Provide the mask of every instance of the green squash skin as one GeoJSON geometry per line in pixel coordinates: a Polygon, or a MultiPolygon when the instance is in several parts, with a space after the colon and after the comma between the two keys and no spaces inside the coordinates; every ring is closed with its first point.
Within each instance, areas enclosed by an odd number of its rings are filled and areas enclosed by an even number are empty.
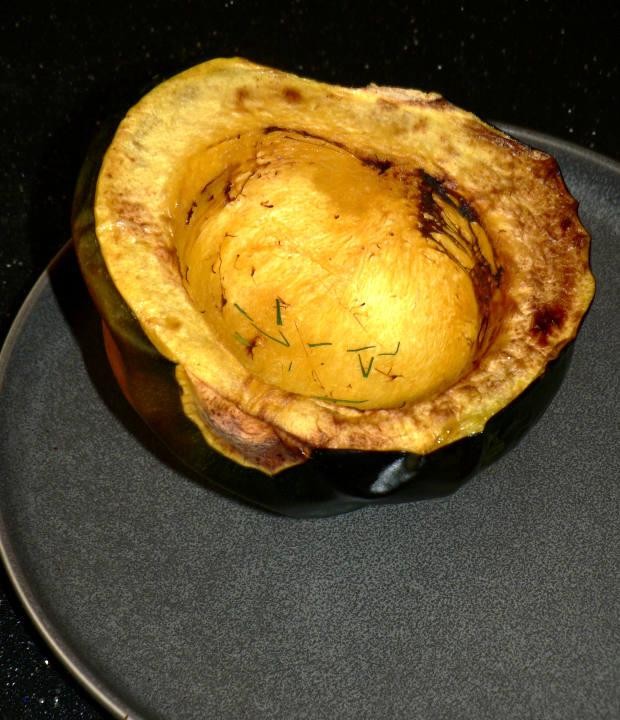
{"type": "Polygon", "coordinates": [[[125,374],[124,392],[134,409],[154,432],[199,480],[227,494],[269,511],[296,518],[324,517],[351,511],[374,503],[399,503],[436,498],[453,493],[476,473],[496,460],[515,445],[541,416],[558,389],[569,365],[573,344],[567,345],[541,376],[510,404],[489,420],[483,432],[446,445],[427,455],[398,452],[372,452],[349,450],[315,450],[308,462],[271,476],[242,466],[223,456],[209,446],[196,426],[183,412],[173,364],[159,353],[145,335],[139,323],[113,284],[101,255],[94,229],[94,196],[100,164],[118,123],[112,121],[103,127],[90,148],[77,182],[72,215],[72,236],[80,269],[96,307],[120,354],[125,374]]]}

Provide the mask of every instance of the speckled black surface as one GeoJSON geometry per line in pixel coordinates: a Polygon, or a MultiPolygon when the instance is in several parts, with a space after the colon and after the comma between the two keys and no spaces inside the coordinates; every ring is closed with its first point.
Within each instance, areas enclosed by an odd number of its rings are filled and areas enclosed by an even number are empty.
{"type": "MultiPolygon", "coordinates": [[[[60,2],[48,10],[31,4],[10,4],[0,12],[0,57],[3,69],[0,98],[3,163],[0,172],[1,229],[0,252],[0,336],[2,340],[32,284],[68,238],[71,197],[78,168],[98,123],[133,99],[153,77],[163,77],[209,57],[234,54],[332,82],[355,85],[373,82],[440,91],[449,99],[485,117],[546,132],[620,160],[620,55],[617,39],[620,28],[620,12],[616,3],[546,3],[494,2],[489,10],[474,2],[450,3],[264,3],[229,0],[216,3],[126,3],[121,14],[105,3],[88,14],[81,3],[60,2]]],[[[29,621],[4,575],[0,592],[0,718],[102,718],[108,716],[61,667],[29,621]]],[[[531,572],[517,572],[516,582],[525,583],[553,571],[553,556],[548,565],[538,563],[531,572]]],[[[610,704],[586,704],[580,717],[612,717],[610,704]]],[[[539,662],[552,650],[541,638],[539,662]]],[[[542,704],[539,717],[554,717],[553,709],[542,704]]],[[[338,583],[334,577],[327,585],[337,594],[338,583]]],[[[592,575],[597,579],[604,568],[592,566],[592,575]]],[[[558,577],[556,581],[570,584],[576,579],[558,577]]],[[[455,594],[443,601],[449,611],[455,594]]],[[[456,716],[467,716],[454,705],[456,716]]],[[[583,461],[583,474],[592,466],[583,461]]],[[[569,633],[574,625],[560,624],[569,633]]],[[[383,705],[388,718],[390,704],[383,705]]]]}

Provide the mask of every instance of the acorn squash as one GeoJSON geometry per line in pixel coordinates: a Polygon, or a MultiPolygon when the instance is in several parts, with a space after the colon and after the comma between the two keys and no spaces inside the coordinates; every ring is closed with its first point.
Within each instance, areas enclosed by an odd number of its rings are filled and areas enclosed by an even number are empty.
{"type": "Polygon", "coordinates": [[[569,351],[595,290],[589,266],[589,239],[553,158],[522,144],[433,93],[371,86],[360,90],[331,86],[236,59],[220,59],[201,64],[155,87],[122,118],[109,145],[105,135],[88,157],[75,194],[73,233],[80,266],[103,318],[107,353],[121,387],[136,409],[190,467],[215,483],[265,507],[295,515],[320,515],[347,510],[377,499],[393,502],[449,492],[516,441],[543,410],[559,383],[569,351]]]}

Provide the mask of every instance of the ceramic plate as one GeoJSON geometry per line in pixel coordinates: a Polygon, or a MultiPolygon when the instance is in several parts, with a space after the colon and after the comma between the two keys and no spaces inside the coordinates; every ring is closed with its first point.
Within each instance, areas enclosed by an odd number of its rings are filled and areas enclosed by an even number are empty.
{"type": "Polygon", "coordinates": [[[21,598],[44,637],[74,673],[113,714],[137,720],[207,718],[436,718],[611,717],[619,706],[617,608],[620,557],[618,461],[620,165],[585,150],[533,133],[507,128],[528,143],[551,151],[558,159],[569,188],[580,201],[580,216],[593,237],[592,261],[598,292],[577,342],[567,379],[543,418],[516,449],[449,498],[395,506],[376,506],[328,519],[298,520],[270,515],[237,502],[192,479],[151,436],[121,396],[104,357],[98,321],[78,273],[72,249],[66,248],[37,283],[17,318],[0,357],[0,542],[4,561],[21,598]]]}

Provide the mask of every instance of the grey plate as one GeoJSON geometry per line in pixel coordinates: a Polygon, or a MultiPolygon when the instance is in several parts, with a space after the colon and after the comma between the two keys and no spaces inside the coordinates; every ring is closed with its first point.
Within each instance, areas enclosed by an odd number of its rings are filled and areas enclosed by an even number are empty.
{"type": "Polygon", "coordinates": [[[593,239],[592,261],[598,284],[596,298],[582,329],[566,381],[545,416],[517,449],[448,499],[397,506],[373,506],[351,514],[320,520],[284,519],[246,507],[187,477],[148,433],[123,400],[104,360],[97,320],[77,272],[72,252],[66,249],[36,285],[17,318],[0,357],[0,536],[3,558],[21,598],[45,638],[78,677],[112,713],[133,718],[477,718],[617,718],[620,706],[618,611],[620,553],[618,420],[620,165],[585,150],[517,128],[507,128],[527,142],[555,153],[593,239]]]}

